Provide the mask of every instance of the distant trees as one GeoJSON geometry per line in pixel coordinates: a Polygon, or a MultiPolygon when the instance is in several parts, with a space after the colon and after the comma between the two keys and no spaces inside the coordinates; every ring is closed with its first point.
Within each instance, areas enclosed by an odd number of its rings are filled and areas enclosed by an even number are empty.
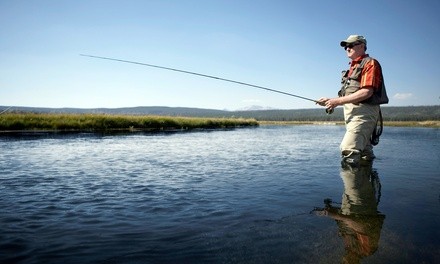
{"type": "MultiPolygon", "coordinates": [[[[260,121],[339,121],[343,120],[343,111],[341,107],[335,109],[334,113],[330,115],[325,113],[324,109],[310,109],[288,110],[272,110],[256,111],[234,112],[234,115],[246,118],[254,118],[260,121]]],[[[387,121],[417,121],[440,120],[440,106],[419,106],[397,107],[389,107],[385,106],[381,107],[384,120],[387,121]]]]}
{"type": "MultiPolygon", "coordinates": [[[[259,121],[343,121],[343,111],[342,107],[336,108],[333,114],[329,115],[325,112],[324,108],[306,109],[278,110],[262,110],[240,111],[229,111],[208,109],[177,107],[143,107],[121,108],[100,108],[90,109],[68,108],[40,108],[18,107],[14,107],[8,111],[19,112],[50,113],[89,113],[100,114],[123,115],[148,115],[171,116],[200,117],[215,118],[219,117],[232,118],[253,118],[259,121]]],[[[385,121],[440,121],[440,105],[434,106],[412,106],[398,107],[382,106],[382,112],[385,121]]],[[[2,109],[7,107],[0,107],[2,109]]]]}
{"type": "Polygon", "coordinates": [[[440,106],[409,106],[407,107],[382,107],[382,111],[384,120],[389,121],[421,121],[436,120],[440,120],[440,106]]]}

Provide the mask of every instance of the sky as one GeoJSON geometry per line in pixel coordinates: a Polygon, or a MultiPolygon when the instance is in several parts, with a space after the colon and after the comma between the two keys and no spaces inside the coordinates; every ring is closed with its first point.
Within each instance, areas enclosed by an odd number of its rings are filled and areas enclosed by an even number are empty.
{"type": "Polygon", "coordinates": [[[390,100],[389,106],[440,105],[440,62],[440,1],[436,0],[305,1],[301,0],[77,0],[0,0],[0,106],[102,108],[149,106],[190,107],[229,110],[236,110],[255,105],[268,108],[285,109],[318,108],[313,102],[260,89],[203,77],[132,64],[80,56],[86,54],[169,67],[257,85],[313,99],[336,96],[340,86],[341,71],[348,67],[349,60],[339,43],[352,34],[363,35],[367,40],[368,54],[378,60],[382,66],[387,90],[390,100]]]}

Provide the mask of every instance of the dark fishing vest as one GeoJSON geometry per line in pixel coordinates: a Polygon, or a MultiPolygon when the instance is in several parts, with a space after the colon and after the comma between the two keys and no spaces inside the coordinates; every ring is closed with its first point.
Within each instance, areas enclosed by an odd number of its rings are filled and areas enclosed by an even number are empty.
{"type": "MultiPolygon", "coordinates": [[[[340,97],[348,95],[354,93],[360,89],[361,74],[364,67],[366,63],[374,58],[369,57],[365,57],[353,70],[350,76],[348,76],[349,70],[342,72],[341,89],[338,93],[340,97]]],[[[382,84],[380,88],[379,87],[375,87],[373,95],[369,98],[361,102],[362,103],[377,105],[383,104],[387,104],[389,101],[386,91],[385,86],[384,79],[381,71],[382,84]]]]}

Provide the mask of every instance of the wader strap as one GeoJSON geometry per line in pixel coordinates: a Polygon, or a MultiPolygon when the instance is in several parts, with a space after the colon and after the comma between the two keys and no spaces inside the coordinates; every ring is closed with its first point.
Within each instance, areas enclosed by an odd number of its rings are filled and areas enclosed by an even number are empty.
{"type": "Polygon", "coordinates": [[[376,145],[379,143],[379,137],[381,136],[383,129],[383,120],[381,110],[379,110],[379,117],[376,123],[376,126],[373,131],[370,142],[371,142],[371,144],[375,146],[376,145]]]}

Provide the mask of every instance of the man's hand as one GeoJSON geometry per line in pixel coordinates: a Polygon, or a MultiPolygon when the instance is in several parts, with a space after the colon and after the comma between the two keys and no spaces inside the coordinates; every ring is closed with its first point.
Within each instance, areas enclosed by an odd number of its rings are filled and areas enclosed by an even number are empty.
{"type": "Polygon", "coordinates": [[[327,99],[324,106],[328,109],[333,109],[337,107],[338,106],[344,104],[340,101],[342,101],[341,98],[330,98],[332,99],[327,99]]]}
{"type": "Polygon", "coordinates": [[[329,98],[321,97],[320,99],[316,101],[316,105],[317,104],[321,106],[325,106],[326,102],[330,99],[329,98]]]}
{"type": "Polygon", "coordinates": [[[333,109],[340,105],[342,105],[341,99],[339,98],[329,98],[323,97],[316,101],[316,104],[318,104],[327,108],[328,109],[333,109]]]}
{"type": "Polygon", "coordinates": [[[334,108],[339,104],[336,103],[339,103],[339,98],[330,99],[330,98],[323,97],[316,101],[316,104],[326,107],[326,113],[329,114],[333,113],[334,108]]]}

